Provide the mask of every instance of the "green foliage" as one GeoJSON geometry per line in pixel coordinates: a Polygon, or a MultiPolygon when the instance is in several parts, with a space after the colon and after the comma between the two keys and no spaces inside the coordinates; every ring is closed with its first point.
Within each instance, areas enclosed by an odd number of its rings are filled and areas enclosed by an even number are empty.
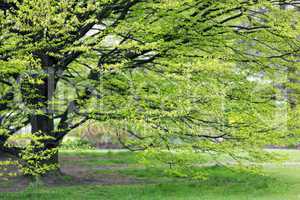
{"type": "Polygon", "coordinates": [[[9,172],[11,171],[7,170],[13,166],[18,164],[18,162],[10,159],[5,161],[0,161],[0,178],[5,177],[5,178],[9,177],[13,177],[17,175],[16,172],[9,172]]]}
{"type": "MultiPolygon", "coordinates": [[[[240,166],[274,157],[260,149],[270,144],[281,146],[295,143],[299,136],[299,33],[299,14],[296,1],[253,1],[235,0],[217,1],[205,0],[143,1],[131,0],[127,1],[115,0],[84,1],[28,0],[20,1],[12,0],[10,9],[0,9],[1,26],[0,49],[1,94],[0,105],[0,147],[4,148],[5,141],[19,129],[31,123],[33,135],[42,134],[47,137],[52,137],[54,142],[46,139],[35,142],[25,150],[29,155],[21,157],[31,165],[28,173],[39,174],[48,171],[41,163],[53,155],[50,151],[56,148],[67,133],[90,120],[109,123],[130,136],[119,138],[122,144],[131,150],[144,150],[153,162],[163,162],[175,164],[174,173],[181,176],[191,176],[190,167],[198,163],[203,153],[210,156],[221,155],[230,157],[240,166]],[[37,149],[44,149],[37,154],[39,158],[34,158],[37,149]],[[293,9],[282,9],[286,5],[293,6],[293,9]]],[[[5,151],[15,152],[13,148],[5,151]]]]}
{"type": "Polygon", "coordinates": [[[24,175],[32,176],[38,179],[39,177],[48,173],[49,172],[54,171],[59,168],[57,161],[54,160],[59,158],[58,157],[58,148],[46,149],[45,148],[43,140],[52,140],[53,138],[45,136],[42,136],[32,135],[31,139],[31,143],[28,145],[26,147],[20,154],[21,163],[20,161],[19,163],[19,167],[21,171],[24,175]]]}

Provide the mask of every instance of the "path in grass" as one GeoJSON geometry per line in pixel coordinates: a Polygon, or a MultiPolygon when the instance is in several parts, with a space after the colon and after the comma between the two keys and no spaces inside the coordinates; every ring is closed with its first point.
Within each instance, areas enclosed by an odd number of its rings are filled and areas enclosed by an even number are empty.
{"type": "MultiPolygon", "coordinates": [[[[122,169],[128,169],[130,164],[134,164],[136,169],[138,167],[136,158],[128,152],[115,151],[115,153],[103,151],[87,151],[83,150],[78,152],[72,151],[62,151],[59,158],[61,167],[62,176],[50,176],[42,179],[44,185],[50,187],[84,185],[124,185],[137,184],[144,182],[134,177],[119,173],[118,171],[122,169]]],[[[18,176],[16,177],[0,177],[0,192],[12,192],[21,191],[27,188],[32,182],[28,177],[18,176]]],[[[16,172],[16,168],[12,166],[11,172],[16,172]]]]}

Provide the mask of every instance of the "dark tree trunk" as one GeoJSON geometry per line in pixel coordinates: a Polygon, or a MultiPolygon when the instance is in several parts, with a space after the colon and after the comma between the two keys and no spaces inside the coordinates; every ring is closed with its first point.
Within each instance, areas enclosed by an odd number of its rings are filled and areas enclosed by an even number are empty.
{"type": "Polygon", "coordinates": [[[31,86],[35,92],[37,97],[30,100],[30,104],[35,107],[43,111],[43,114],[33,114],[30,118],[30,122],[32,130],[32,134],[39,136],[49,136],[53,138],[47,139],[41,141],[44,145],[43,149],[37,149],[40,150],[50,150],[55,149],[53,156],[43,162],[46,164],[55,164],[58,166],[59,162],[58,157],[58,151],[56,149],[59,145],[59,141],[57,140],[57,136],[55,132],[55,128],[53,116],[53,109],[51,106],[50,102],[52,99],[56,88],[55,71],[54,67],[55,63],[54,59],[48,56],[45,56],[40,59],[42,59],[42,64],[47,77],[43,77],[43,83],[34,85],[31,86]]]}
{"type": "MultiPolygon", "coordinates": [[[[44,148],[37,147],[36,151],[53,150],[54,154],[49,159],[42,161],[46,164],[52,165],[53,164],[57,165],[59,167],[59,166],[58,152],[56,148],[59,146],[59,142],[57,142],[57,141],[54,134],[54,121],[51,115],[49,113],[46,115],[33,115],[31,119],[32,133],[42,137],[42,141],[38,141],[44,144],[44,148]],[[49,136],[54,138],[48,139],[43,139],[43,136],[49,136]]],[[[53,174],[53,173],[57,174],[61,170],[58,168],[53,171],[49,171],[48,174],[53,174]]]]}

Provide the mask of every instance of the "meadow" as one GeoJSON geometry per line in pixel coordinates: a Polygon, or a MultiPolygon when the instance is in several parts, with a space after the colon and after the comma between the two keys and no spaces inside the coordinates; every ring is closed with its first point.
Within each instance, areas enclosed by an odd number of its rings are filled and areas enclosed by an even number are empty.
{"type": "Polygon", "coordinates": [[[1,190],[0,199],[7,200],[19,199],[42,200],[48,200],[52,199],[65,200],[99,199],[108,200],[130,200],[134,199],[157,200],[253,200],[295,200],[300,199],[300,151],[294,150],[274,150],[288,158],[283,164],[264,164],[261,173],[257,174],[236,171],[220,166],[208,166],[201,169],[207,176],[204,180],[191,180],[164,175],[164,169],[156,167],[157,168],[146,167],[139,162],[139,158],[135,153],[119,151],[109,151],[83,150],[81,151],[62,151],[60,155],[61,167],[63,174],[60,178],[46,178],[42,184],[34,184],[22,177],[17,177],[4,181],[2,180],[0,184],[1,190]]]}

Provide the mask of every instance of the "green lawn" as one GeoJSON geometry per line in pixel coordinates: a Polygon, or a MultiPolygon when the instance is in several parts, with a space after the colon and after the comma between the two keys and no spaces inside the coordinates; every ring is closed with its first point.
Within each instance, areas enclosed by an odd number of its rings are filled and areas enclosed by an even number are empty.
{"type": "Polygon", "coordinates": [[[257,175],[238,172],[234,172],[228,169],[220,167],[210,167],[202,170],[207,172],[208,176],[207,180],[197,181],[189,181],[184,179],[168,177],[163,176],[162,169],[153,168],[151,169],[146,168],[139,164],[137,159],[134,154],[126,152],[107,153],[96,151],[86,151],[78,152],[70,151],[61,153],[61,159],[65,167],[76,166],[89,170],[88,176],[95,177],[99,176],[103,177],[112,174],[122,177],[130,177],[138,181],[136,183],[124,184],[101,185],[97,184],[85,185],[60,186],[54,187],[41,186],[40,188],[28,187],[25,191],[16,193],[0,193],[0,199],[7,200],[14,199],[27,200],[57,200],[87,200],[91,199],[116,200],[151,200],[213,200],[296,200],[300,199],[300,151],[284,150],[276,150],[279,152],[287,155],[290,159],[283,165],[266,165],[264,168],[265,175],[257,175]]]}

